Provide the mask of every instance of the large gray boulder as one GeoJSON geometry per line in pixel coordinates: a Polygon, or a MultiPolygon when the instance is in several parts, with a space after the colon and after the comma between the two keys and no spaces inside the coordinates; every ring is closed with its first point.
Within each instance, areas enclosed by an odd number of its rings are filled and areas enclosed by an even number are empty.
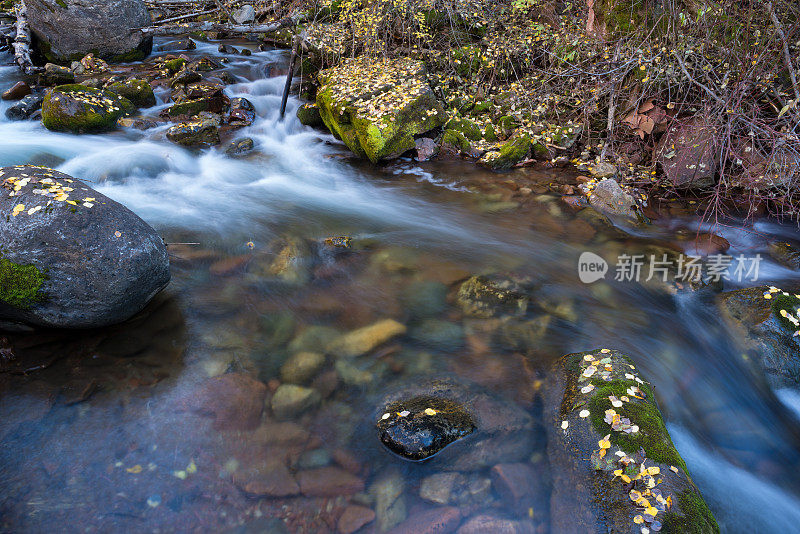
{"type": "Polygon", "coordinates": [[[26,0],[27,13],[37,50],[49,61],[56,63],[66,63],[80,59],[89,53],[108,61],[123,62],[140,60],[148,55],[152,48],[152,37],[146,37],[137,29],[151,24],[151,19],[143,0],[26,0]]]}
{"type": "Polygon", "coordinates": [[[170,280],[169,263],[165,245],[155,230],[131,211],[76,179],[55,170],[34,166],[0,167],[0,321],[64,328],[88,328],[105,326],[126,320],[141,310],[170,280]]]}

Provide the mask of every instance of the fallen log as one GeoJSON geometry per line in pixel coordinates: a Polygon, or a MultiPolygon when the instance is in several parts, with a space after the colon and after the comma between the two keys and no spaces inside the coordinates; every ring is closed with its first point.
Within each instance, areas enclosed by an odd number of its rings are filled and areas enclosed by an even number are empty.
{"type": "Polygon", "coordinates": [[[24,73],[28,75],[32,74],[37,70],[34,66],[31,57],[31,36],[29,26],[27,20],[27,10],[24,2],[20,2],[16,7],[16,36],[13,44],[14,50],[15,62],[24,73]]]}
{"type": "Polygon", "coordinates": [[[151,26],[138,29],[146,35],[151,35],[155,36],[164,35],[178,35],[191,32],[200,31],[212,31],[232,33],[266,33],[278,30],[282,28],[296,25],[302,19],[302,15],[296,15],[273,23],[256,25],[202,22],[179,24],[169,24],[161,26],[151,26]]]}
{"type": "Polygon", "coordinates": [[[183,20],[217,12],[220,8],[214,8],[214,9],[186,14],[156,21],[157,24],[162,24],[172,22],[176,22],[180,20],[183,20]]]}

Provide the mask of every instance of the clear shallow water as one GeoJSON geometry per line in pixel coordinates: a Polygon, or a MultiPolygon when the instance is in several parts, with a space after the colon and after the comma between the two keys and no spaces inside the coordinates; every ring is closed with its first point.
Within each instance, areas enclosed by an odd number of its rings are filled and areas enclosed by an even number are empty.
{"type": "MultiPolygon", "coordinates": [[[[229,66],[240,82],[227,87],[228,96],[244,96],[255,104],[259,117],[252,127],[236,132],[255,139],[258,151],[247,159],[229,159],[222,148],[191,152],[164,140],[164,128],[93,136],[55,135],[34,122],[8,123],[0,102],[0,165],[31,163],[50,165],[84,180],[130,208],[161,232],[170,245],[173,281],[167,291],[131,323],[96,332],[15,334],[8,336],[32,373],[0,373],[0,474],[4,491],[0,503],[0,526],[5,529],[43,531],[78,522],[89,530],[159,530],[327,531],[348,501],[380,509],[382,494],[400,495],[405,515],[413,516],[433,506],[419,497],[419,482],[436,468],[403,463],[384,451],[373,434],[370,416],[385,391],[424,377],[453,376],[473,381],[539,416],[534,385],[556,356],[608,345],[629,352],[654,385],[679,450],[726,532],[785,532],[798,516],[800,433],[795,392],[775,394],[739,360],[740,352],[704,293],[671,294],[654,285],[608,282],[583,285],[577,277],[577,257],[587,249],[609,258],[672,239],[675,228],[697,229],[696,220],[677,218],[632,231],[638,239],[593,233],[553,196],[537,192],[564,174],[526,169],[500,176],[457,162],[420,164],[404,159],[379,169],[354,160],[330,137],[302,126],[293,117],[299,102],[290,98],[286,122],[277,121],[283,77],[264,78],[266,70],[285,67],[285,52],[274,51],[233,58],[229,66]],[[232,391],[208,390],[208,378],[228,371],[257,377],[271,392],[280,382],[280,367],[292,352],[290,342],[312,327],[324,326],[346,331],[392,316],[414,329],[421,323],[408,309],[414,283],[433,281],[448,285],[448,299],[433,317],[462,326],[465,333],[445,344],[417,335],[408,336],[356,364],[370,379],[357,384],[345,382],[329,360],[313,384],[325,397],[320,406],[292,419],[293,427],[279,426],[267,408],[256,430],[242,430],[240,411],[224,412],[232,391]],[[513,272],[536,287],[531,316],[552,315],[547,332],[524,354],[502,342],[488,342],[479,325],[464,319],[452,301],[459,279],[480,272],[513,272]],[[279,463],[298,475],[318,465],[347,466],[366,489],[355,497],[252,498],[242,491],[249,481],[273,481],[279,463]],[[296,284],[277,283],[266,274],[287,235],[314,243],[337,234],[354,236],[355,251],[318,257],[296,284]],[[510,178],[535,190],[524,196],[504,182],[510,178]]],[[[798,238],[796,228],[761,221],[754,231],[715,229],[732,243],[731,254],[765,252],[768,237],[798,238]]],[[[461,508],[525,518],[492,492],[461,508]]],[[[797,275],[767,260],[762,264],[761,283],[786,284],[797,275]]],[[[547,486],[541,482],[534,517],[538,527],[546,532],[547,486]]],[[[541,444],[532,449],[529,462],[544,481],[547,468],[541,444]]],[[[0,88],[17,80],[16,70],[0,67],[0,88]]],[[[200,44],[190,55],[216,54],[216,45],[200,44]]],[[[482,470],[474,474],[476,487],[489,476],[482,470]]],[[[392,513],[379,511],[378,524],[392,513]]],[[[154,115],[164,103],[144,112],[154,115]]]]}

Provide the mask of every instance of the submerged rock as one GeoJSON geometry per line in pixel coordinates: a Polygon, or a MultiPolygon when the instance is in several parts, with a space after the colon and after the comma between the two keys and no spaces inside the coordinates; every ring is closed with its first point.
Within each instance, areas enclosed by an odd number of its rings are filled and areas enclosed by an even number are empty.
{"type": "Polygon", "coordinates": [[[755,361],[766,374],[769,381],[774,388],[800,386],[800,336],[795,334],[800,328],[800,298],[797,294],[782,291],[764,286],[736,290],[723,293],[718,296],[718,304],[724,318],[743,346],[753,352],[755,361]],[[794,324],[790,316],[799,323],[794,324]]]}
{"type": "Polygon", "coordinates": [[[87,87],[79,84],[57,86],[52,89],[45,96],[42,105],[42,123],[48,130],[76,133],[93,133],[106,131],[115,129],[118,118],[132,114],[135,110],[135,106],[127,99],[115,93],[87,87]]]}
{"type": "Polygon", "coordinates": [[[415,136],[429,131],[444,123],[445,114],[428,84],[423,62],[403,58],[392,60],[378,60],[366,57],[347,60],[338,66],[319,72],[318,77],[320,85],[317,95],[317,101],[322,119],[329,130],[355,153],[374,162],[384,159],[396,157],[415,148],[415,136]]]}
{"type": "Polygon", "coordinates": [[[553,480],[550,512],[552,532],[638,532],[643,525],[653,531],[714,533],[720,530],[711,512],[686,471],[686,465],[672,442],[649,384],[641,378],[631,359],[617,351],[602,349],[563,356],[555,362],[544,395],[545,423],[548,434],[548,454],[553,480]]]}
{"type": "Polygon", "coordinates": [[[485,392],[479,387],[452,380],[435,380],[413,384],[384,398],[373,415],[381,441],[390,450],[404,458],[415,461],[427,460],[433,467],[455,471],[475,471],[503,462],[520,461],[535,452],[536,441],[531,417],[517,405],[485,392]]]}
{"type": "Polygon", "coordinates": [[[529,299],[520,286],[512,280],[494,276],[474,276],[462,283],[457,296],[457,301],[466,316],[485,318],[503,314],[523,314],[527,309],[529,299]]]}
{"type": "Polygon", "coordinates": [[[326,348],[326,352],[336,357],[354,358],[367,353],[389,340],[406,332],[406,326],[392,319],[384,319],[370,325],[343,334],[332,341],[326,348]]]}
{"type": "Polygon", "coordinates": [[[233,157],[241,157],[250,153],[254,150],[255,144],[253,139],[248,137],[232,140],[231,142],[225,150],[227,155],[233,157]]]}
{"type": "Polygon", "coordinates": [[[318,404],[321,399],[320,394],[314,389],[291,384],[282,384],[275,392],[271,401],[271,405],[274,416],[279,420],[286,420],[291,419],[299,415],[318,404]]]}
{"type": "Polygon", "coordinates": [[[774,242],[769,244],[769,253],[776,261],[789,268],[795,270],[800,270],[800,248],[791,243],[785,242],[774,242]]]}
{"type": "Polygon", "coordinates": [[[0,317],[13,321],[60,328],[93,328],[121,322],[138,313],[170,280],[168,256],[163,241],[153,229],[128,209],[66,174],[45,167],[18,166],[0,168],[0,317]]]}
{"type": "Polygon", "coordinates": [[[37,50],[51,62],[62,63],[80,59],[90,52],[100,58],[114,62],[135,61],[145,58],[152,50],[152,38],[136,30],[152,23],[144,0],[105,0],[88,2],[84,0],[27,0],[26,4],[28,18],[37,50]]]}

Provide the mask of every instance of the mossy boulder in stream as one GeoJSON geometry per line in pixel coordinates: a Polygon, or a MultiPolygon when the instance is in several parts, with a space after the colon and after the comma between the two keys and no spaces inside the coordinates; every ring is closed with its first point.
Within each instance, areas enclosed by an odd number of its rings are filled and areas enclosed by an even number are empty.
{"type": "Polygon", "coordinates": [[[686,465],[671,440],[650,385],[642,378],[630,358],[616,350],[599,349],[563,356],[554,363],[544,394],[545,423],[548,436],[547,450],[553,479],[551,502],[551,527],[554,532],[576,533],[595,532],[639,533],[642,527],[655,531],[675,533],[715,533],[720,531],[715,519],[686,470],[686,465]]]}
{"type": "Polygon", "coordinates": [[[46,94],[42,104],[42,123],[49,130],[81,134],[86,133],[94,133],[112,130],[116,127],[117,120],[121,117],[132,114],[135,110],[135,106],[127,99],[113,92],[88,87],[78,84],[56,86],[46,94]]]}
{"type": "Polygon", "coordinates": [[[0,168],[0,320],[57,328],[96,328],[124,321],[139,312],[153,296],[166,286],[170,279],[169,263],[165,245],[159,235],[148,225],[128,209],[66,174],[45,167],[17,166],[0,168]]]}
{"type": "Polygon", "coordinates": [[[718,295],[718,304],[723,317],[744,348],[752,353],[752,358],[763,371],[771,385],[776,388],[800,386],[800,334],[796,334],[800,329],[800,291],[787,292],[774,287],[759,286],[726,292],[718,295]]]}
{"type": "Polygon", "coordinates": [[[498,170],[508,169],[525,160],[530,153],[531,147],[531,139],[530,135],[524,132],[518,131],[502,145],[498,151],[489,152],[481,159],[481,163],[493,169],[498,170]]]}
{"type": "Polygon", "coordinates": [[[424,63],[410,59],[383,60],[371,58],[354,58],[346,61],[336,67],[321,71],[318,75],[320,87],[317,93],[317,101],[322,119],[329,130],[355,153],[374,162],[395,157],[415,148],[415,137],[442,125],[445,117],[444,111],[434,95],[427,81],[424,63]]]}
{"type": "Polygon", "coordinates": [[[105,87],[106,90],[117,94],[127,99],[137,107],[142,108],[152,107],[156,104],[156,99],[152,87],[147,81],[133,78],[123,81],[113,83],[105,87]]]}
{"type": "Polygon", "coordinates": [[[318,106],[313,103],[305,103],[299,107],[296,113],[297,118],[301,124],[312,127],[319,127],[324,125],[318,106]]]}

